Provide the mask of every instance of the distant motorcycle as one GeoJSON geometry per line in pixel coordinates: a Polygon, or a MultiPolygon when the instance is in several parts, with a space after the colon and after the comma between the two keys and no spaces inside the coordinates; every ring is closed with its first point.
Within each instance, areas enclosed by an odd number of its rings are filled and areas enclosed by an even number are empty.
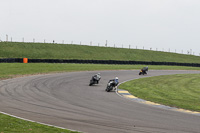
{"type": "Polygon", "coordinates": [[[94,84],[98,84],[101,78],[100,76],[94,75],[91,79],[89,85],[90,86],[92,86],[94,84]]]}
{"type": "Polygon", "coordinates": [[[139,75],[142,75],[147,74],[148,68],[148,67],[149,66],[145,67],[144,68],[140,70],[139,75]]]}

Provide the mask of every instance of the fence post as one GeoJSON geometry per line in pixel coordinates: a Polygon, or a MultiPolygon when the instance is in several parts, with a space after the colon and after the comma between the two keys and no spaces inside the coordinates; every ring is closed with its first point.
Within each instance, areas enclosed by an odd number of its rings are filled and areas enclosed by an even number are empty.
{"type": "Polygon", "coordinates": [[[6,33],[6,42],[8,42],[8,35],[6,33]]]}

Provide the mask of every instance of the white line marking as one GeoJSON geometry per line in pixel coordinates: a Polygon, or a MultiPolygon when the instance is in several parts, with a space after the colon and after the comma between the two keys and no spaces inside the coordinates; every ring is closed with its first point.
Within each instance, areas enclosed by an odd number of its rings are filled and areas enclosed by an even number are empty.
{"type": "Polygon", "coordinates": [[[58,128],[72,131],[77,132],[82,132],[80,131],[69,129],[62,127],[57,126],[44,123],[40,122],[38,122],[24,118],[13,115],[3,112],[0,111],[0,113],[6,115],[16,118],[27,121],[36,123],[48,126],[58,128]]]}

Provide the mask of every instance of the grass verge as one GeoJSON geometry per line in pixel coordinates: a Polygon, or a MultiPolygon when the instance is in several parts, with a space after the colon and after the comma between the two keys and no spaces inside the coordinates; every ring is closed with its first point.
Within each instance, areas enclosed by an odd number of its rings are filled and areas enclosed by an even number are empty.
{"type": "Polygon", "coordinates": [[[33,122],[31,122],[19,119],[9,116],[2,114],[0,114],[0,133],[78,133],[78,132],[66,130],[67,129],[62,129],[50,126],[47,126],[33,122]]]}
{"type": "MultiPolygon", "coordinates": [[[[130,70],[135,69],[139,71],[145,65],[111,65],[93,64],[59,64],[41,63],[29,63],[25,64],[21,63],[0,63],[0,79],[12,78],[17,76],[26,75],[39,74],[43,73],[62,72],[82,71],[86,71],[103,70],[130,70]]],[[[190,67],[172,66],[158,66],[152,65],[148,67],[151,70],[194,70],[200,70],[200,68],[198,67],[190,67]]]]}
{"type": "Polygon", "coordinates": [[[120,85],[119,88],[127,90],[132,94],[137,97],[150,101],[166,105],[173,107],[181,108],[194,111],[200,111],[200,74],[178,74],[176,75],[168,75],[152,77],[145,78],[129,81],[120,85]]]}

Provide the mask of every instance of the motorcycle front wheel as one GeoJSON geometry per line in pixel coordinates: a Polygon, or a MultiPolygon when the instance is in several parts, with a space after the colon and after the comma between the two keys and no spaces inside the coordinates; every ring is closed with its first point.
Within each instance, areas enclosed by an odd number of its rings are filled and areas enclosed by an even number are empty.
{"type": "Polygon", "coordinates": [[[105,91],[109,92],[113,89],[112,88],[108,86],[105,91]]]}
{"type": "Polygon", "coordinates": [[[90,81],[89,86],[92,86],[93,85],[93,81],[90,81]]]}

